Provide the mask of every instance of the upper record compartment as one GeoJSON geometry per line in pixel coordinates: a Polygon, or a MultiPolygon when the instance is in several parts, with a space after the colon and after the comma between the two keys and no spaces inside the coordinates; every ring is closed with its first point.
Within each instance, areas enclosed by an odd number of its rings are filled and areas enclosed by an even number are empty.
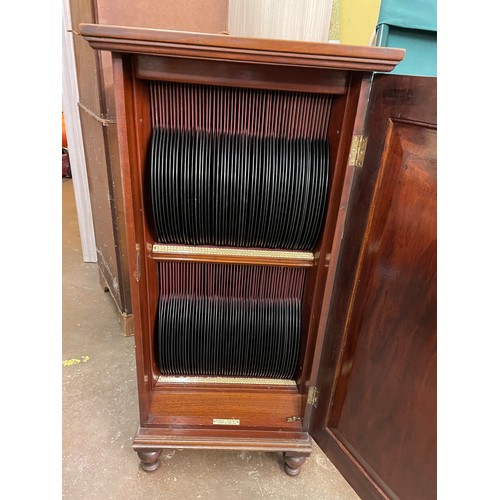
{"type": "Polygon", "coordinates": [[[150,91],[153,133],[151,142],[150,171],[153,220],[158,242],[191,245],[207,245],[298,250],[313,250],[323,225],[329,176],[329,149],[327,135],[333,97],[325,95],[159,82],[152,82],[150,91]]]}

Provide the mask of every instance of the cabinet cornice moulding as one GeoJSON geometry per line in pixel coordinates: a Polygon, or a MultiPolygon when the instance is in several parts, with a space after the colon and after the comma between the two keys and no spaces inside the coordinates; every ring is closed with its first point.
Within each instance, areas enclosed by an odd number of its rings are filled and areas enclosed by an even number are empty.
{"type": "Polygon", "coordinates": [[[356,46],[312,42],[253,38],[245,38],[222,35],[183,32],[154,29],[92,24],[80,24],[79,31],[83,37],[94,49],[107,50],[114,52],[176,56],[187,58],[254,63],[263,64],[366,71],[392,71],[404,57],[405,50],[392,48],[356,46]]]}

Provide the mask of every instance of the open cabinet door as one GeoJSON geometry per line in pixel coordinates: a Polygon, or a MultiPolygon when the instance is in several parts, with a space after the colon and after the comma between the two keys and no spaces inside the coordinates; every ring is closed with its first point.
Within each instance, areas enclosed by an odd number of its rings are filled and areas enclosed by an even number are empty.
{"type": "Polygon", "coordinates": [[[311,435],[363,499],[372,498],[431,499],[436,497],[436,213],[437,176],[436,145],[436,78],[393,75],[375,75],[372,84],[364,134],[368,138],[363,167],[357,168],[353,178],[347,216],[328,315],[325,339],[317,381],[318,399],[312,418],[311,435]]]}

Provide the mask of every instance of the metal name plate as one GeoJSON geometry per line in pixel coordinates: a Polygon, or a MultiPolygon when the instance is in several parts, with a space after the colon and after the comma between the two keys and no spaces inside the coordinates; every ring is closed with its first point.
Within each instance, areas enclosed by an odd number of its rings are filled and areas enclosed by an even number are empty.
{"type": "Polygon", "coordinates": [[[240,420],[238,419],[213,419],[213,425],[240,425],[240,420]]]}

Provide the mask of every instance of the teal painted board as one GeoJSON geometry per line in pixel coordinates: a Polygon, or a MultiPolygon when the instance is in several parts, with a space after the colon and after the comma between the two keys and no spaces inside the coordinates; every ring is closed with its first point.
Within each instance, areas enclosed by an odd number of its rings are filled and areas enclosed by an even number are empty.
{"type": "Polygon", "coordinates": [[[382,0],[377,27],[377,46],[405,48],[406,52],[405,59],[391,72],[395,74],[425,76],[437,76],[437,11],[436,0],[382,0]]]}
{"type": "Polygon", "coordinates": [[[385,34],[378,45],[390,47],[405,48],[406,52],[405,57],[401,62],[391,73],[395,74],[425,76],[437,76],[437,32],[409,29],[402,29],[390,26],[379,31],[385,34]]]}
{"type": "Polygon", "coordinates": [[[430,31],[437,32],[437,4],[436,0],[382,0],[377,24],[385,24],[402,28],[430,31]]]}

